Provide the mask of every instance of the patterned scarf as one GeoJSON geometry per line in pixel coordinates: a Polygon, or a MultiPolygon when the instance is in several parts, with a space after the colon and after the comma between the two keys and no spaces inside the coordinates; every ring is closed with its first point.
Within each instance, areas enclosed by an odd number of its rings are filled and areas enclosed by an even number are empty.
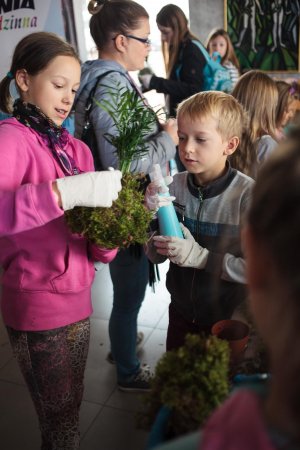
{"type": "Polygon", "coordinates": [[[58,126],[49,118],[36,106],[32,104],[24,102],[20,99],[18,99],[14,102],[13,115],[20,123],[37,131],[51,151],[54,157],[59,163],[65,175],[74,175],[82,172],[76,167],[74,159],[65,152],[64,149],[69,143],[69,132],[64,127],[58,126]]]}

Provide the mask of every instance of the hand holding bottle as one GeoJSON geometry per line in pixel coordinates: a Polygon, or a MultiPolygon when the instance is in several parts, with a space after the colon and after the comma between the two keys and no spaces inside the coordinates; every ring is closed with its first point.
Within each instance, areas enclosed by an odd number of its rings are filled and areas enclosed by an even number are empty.
{"type": "Polygon", "coordinates": [[[150,183],[147,187],[145,195],[145,204],[148,209],[156,211],[161,207],[170,205],[175,199],[175,197],[171,196],[159,195],[169,192],[168,185],[172,183],[174,177],[168,176],[164,178],[164,183],[161,183],[160,180],[155,180],[150,183]]]}
{"type": "Polygon", "coordinates": [[[201,269],[205,268],[208,259],[209,251],[198,244],[188,229],[181,223],[180,225],[184,239],[176,237],[164,236],[154,236],[153,238],[157,253],[168,257],[170,261],[182,267],[189,267],[201,269]]]}

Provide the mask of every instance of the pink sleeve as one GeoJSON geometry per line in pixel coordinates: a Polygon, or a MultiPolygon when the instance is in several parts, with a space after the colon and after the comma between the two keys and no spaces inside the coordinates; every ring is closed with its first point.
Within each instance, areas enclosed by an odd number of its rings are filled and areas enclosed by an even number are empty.
{"type": "Polygon", "coordinates": [[[0,223],[0,236],[6,236],[29,230],[43,225],[48,222],[61,216],[65,213],[59,208],[55,201],[52,191],[51,185],[51,181],[37,185],[29,184],[25,184],[13,191],[0,191],[0,206],[2,213],[2,217],[0,223]]]}
{"type": "Polygon", "coordinates": [[[103,263],[108,263],[112,261],[116,256],[118,251],[118,248],[114,249],[108,249],[102,248],[90,243],[89,248],[91,257],[93,261],[99,261],[103,263]]]}

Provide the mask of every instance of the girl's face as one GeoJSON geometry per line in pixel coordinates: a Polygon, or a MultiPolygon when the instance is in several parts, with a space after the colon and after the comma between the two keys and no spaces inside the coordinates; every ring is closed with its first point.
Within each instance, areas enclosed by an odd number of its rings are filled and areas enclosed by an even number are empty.
{"type": "Polygon", "coordinates": [[[68,56],[57,56],[50,62],[46,68],[36,75],[31,76],[25,70],[17,71],[16,80],[19,86],[21,93],[21,98],[25,101],[39,107],[45,115],[53,121],[56,125],[60,126],[67,117],[70,112],[74,101],[75,95],[80,83],[80,64],[74,57],[68,56]]]}
{"type": "Polygon", "coordinates": [[[281,126],[284,127],[288,124],[290,120],[292,120],[295,114],[296,110],[296,105],[297,101],[295,100],[291,100],[288,104],[287,108],[286,109],[283,114],[281,126]]]}
{"type": "Polygon", "coordinates": [[[161,40],[171,46],[174,34],[174,33],[171,27],[166,27],[158,25],[158,29],[160,30],[161,34],[161,40]]]}
{"type": "Polygon", "coordinates": [[[124,36],[125,41],[124,44],[126,47],[126,51],[124,54],[123,62],[125,67],[128,71],[133,71],[140,70],[144,68],[145,62],[151,49],[151,45],[149,41],[150,27],[148,18],[141,18],[139,23],[139,27],[131,32],[124,36]]]}
{"type": "Polygon", "coordinates": [[[209,52],[211,56],[214,52],[218,52],[222,59],[225,55],[227,50],[227,44],[226,39],[222,36],[218,36],[216,37],[210,41],[209,46],[209,52]]]}

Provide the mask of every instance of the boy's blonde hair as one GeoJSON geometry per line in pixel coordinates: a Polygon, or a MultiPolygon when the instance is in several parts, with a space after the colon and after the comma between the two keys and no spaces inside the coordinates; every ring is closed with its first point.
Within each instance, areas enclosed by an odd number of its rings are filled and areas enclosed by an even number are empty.
{"type": "Polygon", "coordinates": [[[218,91],[206,91],[197,93],[180,103],[177,108],[177,120],[184,116],[189,118],[193,122],[201,118],[213,117],[217,122],[217,130],[218,132],[224,140],[236,136],[240,139],[247,121],[247,116],[242,106],[232,95],[218,91]]]}

